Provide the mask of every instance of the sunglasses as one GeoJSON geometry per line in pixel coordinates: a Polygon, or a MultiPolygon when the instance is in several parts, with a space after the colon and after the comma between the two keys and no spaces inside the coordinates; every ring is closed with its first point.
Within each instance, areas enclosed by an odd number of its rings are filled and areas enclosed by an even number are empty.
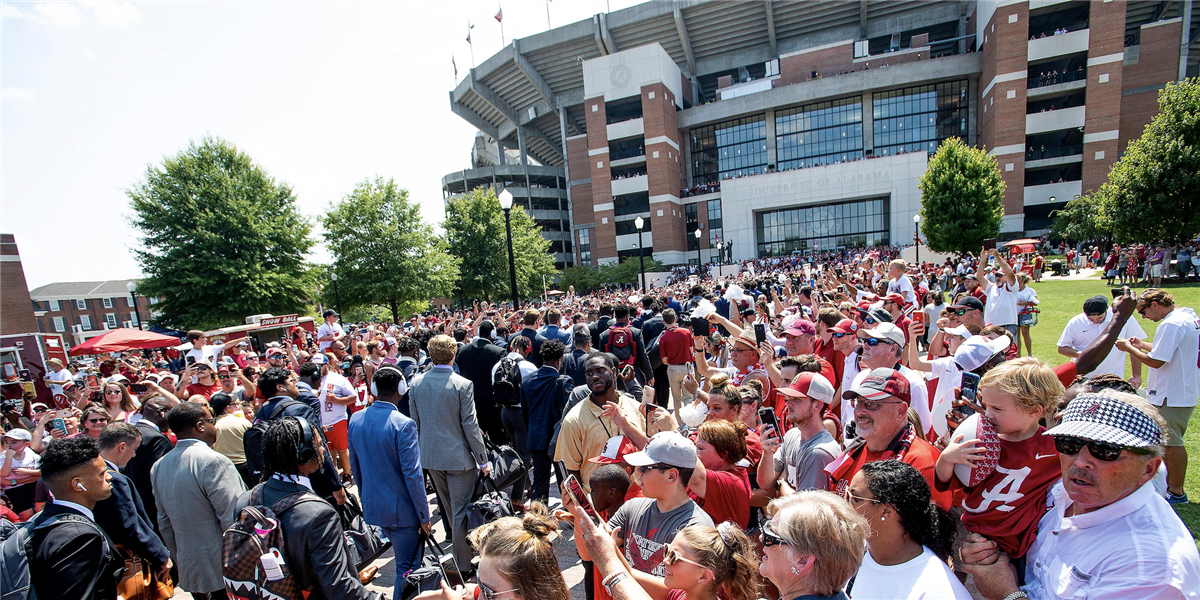
{"type": "Polygon", "coordinates": [[[861,407],[870,412],[878,411],[884,404],[904,404],[900,401],[891,401],[869,400],[858,397],[851,400],[852,405],[856,408],[861,407]]]}
{"type": "Polygon", "coordinates": [[[695,561],[685,558],[669,547],[665,549],[663,561],[660,563],[669,567],[673,567],[675,563],[680,561],[703,568],[709,568],[695,561]]]}
{"type": "Polygon", "coordinates": [[[223,380],[230,379],[233,377],[230,375],[220,375],[219,374],[218,379],[223,380]]]}
{"type": "Polygon", "coordinates": [[[770,519],[762,524],[761,529],[761,540],[764,547],[787,545],[788,543],[785,539],[779,536],[770,529],[770,519]]]}
{"type": "Polygon", "coordinates": [[[99,418],[97,419],[87,419],[86,423],[93,424],[104,424],[110,421],[106,418],[99,418]]]}
{"type": "Polygon", "coordinates": [[[1137,308],[1136,307],[1136,311],[1140,316],[1145,316],[1145,312],[1149,307],[1149,305],[1144,305],[1137,308]]]}
{"type": "Polygon", "coordinates": [[[971,309],[967,308],[969,309],[959,309],[951,313],[957,316],[963,316],[969,311],[975,309],[971,309]]]}
{"type": "Polygon", "coordinates": [[[863,320],[865,324],[871,325],[876,324],[879,322],[874,319],[875,318],[869,317],[865,317],[863,320]]]}
{"type": "Polygon", "coordinates": [[[656,464],[653,465],[641,466],[636,467],[636,471],[640,474],[645,474],[646,471],[651,470],[664,471],[676,468],[668,465],[656,464]]]}
{"type": "Polygon", "coordinates": [[[853,503],[858,502],[870,502],[873,504],[880,504],[882,501],[872,498],[867,498],[854,495],[848,488],[843,492],[847,500],[853,503]]]}
{"type": "Polygon", "coordinates": [[[1133,448],[1067,436],[1053,436],[1056,448],[1059,453],[1072,456],[1077,455],[1085,445],[1093,457],[1101,461],[1109,462],[1117,460],[1120,456],[1122,450],[1126,450],[1134,454],[1145,455],[1152,453],[1148,449],[1133,448]]]}
{"type": "Polygon", "coordinates": [[[896,345],[894,341],[880,339],[876,338],[868,338],[870,337],[861,339],[861,343],[868,346],[873,347],[877,346],[882,343],[888,345],[896,345]]]}
{"type": "Polygon", "coordinates": [[[106,390],[105,393],[107,395],[121,395],[121,391],[119,390],[106,390]]]}
{"type": "Polygon", "coordinates": [[[839,339],[851,334],[847,333],[843,333],[835,332],[831,335],[835,338],[839,339]]]}
{"type": "Polygon", "coordinates": [[[496,596],[512,592],[520,591],[518,587],[510,590],[498,591],[494,591],[481,582],[478,585],[482,597],[486,600],[493,600],[496,596]]]}

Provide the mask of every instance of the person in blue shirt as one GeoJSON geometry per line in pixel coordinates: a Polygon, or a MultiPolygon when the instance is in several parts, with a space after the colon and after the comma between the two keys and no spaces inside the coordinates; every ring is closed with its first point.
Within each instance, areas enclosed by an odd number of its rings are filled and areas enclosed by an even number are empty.
{"type": "Polygon", "coordinates": [[[422,471],[417,424],[398,410],[400,384],[404,381],[402,372],[394,366],[384,365],[374,372],[370,390],[377,399],[373,404],[351,416],[347,432],[352,473],[361,495],[365,522],[380,527],[393,544],[396,569],[395,599],[402,597],[405,573],[420,566],[421,552],[421,533],[430,534],[432,524],[422,471]]]}
{"type": "Polygon", "coordinates": [[[559,325],[562,319],[561,311],[557,308],[552,307],[547,309],[544,319],[545,323],[537,332],[549,340],[557,339],[565,345],[572,344],[572,335],[569,329],[562,329],[559,325]]]}

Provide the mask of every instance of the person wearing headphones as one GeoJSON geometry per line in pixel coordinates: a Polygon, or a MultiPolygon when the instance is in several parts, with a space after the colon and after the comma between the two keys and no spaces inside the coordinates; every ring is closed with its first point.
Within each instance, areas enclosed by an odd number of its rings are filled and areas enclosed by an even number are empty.
{"type": "Polygon", "coordinates": [[[421,534],[429,535],[432,527],[430,511],[422,470],[416,422],[399,411],[398,406],[407,388],[401,370],[395,366],[384,365],[375,369],[369,391],[377,400],[365,409],[351,415],[348,427],[349,454],[353,476],[362,498],[364,518],[367,523],[381,527],[393,544],[396,570],[395,598],[403,598],[404,573],[421,565],[421,534]]]}
{"type": "Polygon", "coordinates": [[[338,515],[333,506],[315,494],[309,477],[321,471],[326,454],[323,439],[308,420],[291,415],[273,420],[263,436],[264,481],[238,497],[234,505],[236,514],[248,506],[271,506],[292,495],[305,494],[304,498],[289,509],[275,514],[285,542],[282,551],[284,560],[308,600],[344,599],[349,600],[376,600],[380,596],[365,589],[349,554],[338,515]]]}

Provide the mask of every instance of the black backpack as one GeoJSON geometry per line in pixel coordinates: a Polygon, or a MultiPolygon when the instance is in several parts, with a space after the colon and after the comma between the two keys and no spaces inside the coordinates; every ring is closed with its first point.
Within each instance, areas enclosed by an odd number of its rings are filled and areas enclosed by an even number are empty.
{"type": "Polygon", "coordinates": [[[521,376],[520,367],[520,359],[506,356],[500,362],[493,376],[493,397],[495,402],[503,406],[515,406],[521,404],[520,395],[521,376]]]}
{"type": "Polygon", "coordinates": [[[299,400],[288,400],[281,402],[275,407],[271,414],[259,419],[244,433],[243,442],[243,447],[247,464],[251,471],[251,480],[256,483],[261,481],[265,466],[262,449],[263,437],[271,421],[279,417],[286,408],[293,405],[308,406],[299,400]]]}

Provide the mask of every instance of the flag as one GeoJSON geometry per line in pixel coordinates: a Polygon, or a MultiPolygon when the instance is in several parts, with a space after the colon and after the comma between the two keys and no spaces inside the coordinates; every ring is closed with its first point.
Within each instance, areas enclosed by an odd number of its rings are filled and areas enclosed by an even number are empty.
{"type": "Polygon", "coordinates": [[[452,57],[452,65],[454,70],[454,74],[456,78],[458,74],[456,63],[456,62],[453,56],[452,57]]]}
{"type": "Polygon", "coordinates": [[[470,44],[472,43],[471,36],[471,31],[474,27],[475,26],[468,21],[468,34],[466,38],[466,41],[470,44]]]}
{"type": "Polygon", "coordinates": [[[496,13],[495,18],[497,21],[502,23],[503,18],[502,7],[500,7],[497,14],[496,13]]]}

